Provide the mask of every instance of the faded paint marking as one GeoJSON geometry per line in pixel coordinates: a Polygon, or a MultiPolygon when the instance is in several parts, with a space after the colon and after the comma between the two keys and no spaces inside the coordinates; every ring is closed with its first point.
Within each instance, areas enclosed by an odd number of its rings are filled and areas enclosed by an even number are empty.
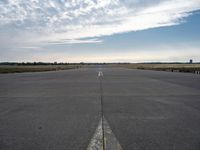
{"type": "Polygon", "coordinates": [[[101,76],[103,77],[103,72],[101,71],[98,72],[98,77],[102,77],[101,76]]]}
{"type": "Polygon", "coordinates": [[[104,128],[103,128],[102,127],[102,118],[100,121],[93,137],[87,149],[88,150],[103,150],[103,140],[104,140],[105,145],[105,150],[123,150],[117,139],[113,133],[108,123],[104,117],[103,118],[103,124],[104,128]],[[104,139],[103,139],[103,131],[104,133],[104,139]],[[104,129],[104,132],[103,130],[101,129],[104,129]]]}
{"type": "Polygon", "coordinates": [[[91,140],[89,145],[87,149],[88,150],[103,150],[103,141],[102,136],[103,138],[102,123],[102,119],[101,119],[95,132],[92,139],[91,140]]]}

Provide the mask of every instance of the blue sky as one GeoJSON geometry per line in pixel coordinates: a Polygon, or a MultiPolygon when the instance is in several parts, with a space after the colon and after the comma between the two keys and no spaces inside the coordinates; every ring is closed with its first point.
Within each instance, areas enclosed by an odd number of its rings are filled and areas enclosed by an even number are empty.
{"type": "Polygon", "coordinates": [[[200,62],[200,0],[168,0],[164,1],[158,0],[92,0],[31,0],[27,1],[21,0],[0,0],[0,61],[17,61],[22,62],[26,61],[65,62],[155,62],[159,61],[164,62],[182,61],[184,62],[193,59],[200,62]]]}

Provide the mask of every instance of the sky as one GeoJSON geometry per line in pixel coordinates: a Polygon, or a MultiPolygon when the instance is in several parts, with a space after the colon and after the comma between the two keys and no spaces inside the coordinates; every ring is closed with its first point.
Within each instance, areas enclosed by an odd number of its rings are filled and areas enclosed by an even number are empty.
{"type": "Polygon", "coordinates": [[[134,62],[188,62],[190,58],[200,63],[200,0],[133,0],[0,0],[0,62],[36,62],[40,61],[47,62],[134,62]]]}

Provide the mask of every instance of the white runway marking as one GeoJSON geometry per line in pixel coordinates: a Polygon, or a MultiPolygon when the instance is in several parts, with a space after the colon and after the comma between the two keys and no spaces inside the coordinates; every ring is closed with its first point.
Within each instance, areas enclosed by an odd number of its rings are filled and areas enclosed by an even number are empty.
{"type": "Polygon", "coordinates": [[[103,138],[102,123],[102,119],[101,119],[95,132],[92,139],[91,140],[89,145],[87,149],[88,150],[103,150],[103,140],[102,136],[103,138]]]}
{"type": "Polygon", "coordinates": [[[101,71],[98,72],[98,77],[102,77],[101,76],[103,77],[103,72],[101,71]]]}
{"type": "Polygon", "coordinates": [[[105,150],[123,150],[121,146],[113,133],[108,123],[104,117],[103,116],[103,121],[104,131],[101,129],[103,129],[102,126],[102,118],[100,121],[93,137],[87,149],[88,150],[103,150],[103,139],[104,141],[105,146],[104,144],[104,146],[105,150]],[[103,137],[103,131],[104,133],[104,140],[103,137]]]}

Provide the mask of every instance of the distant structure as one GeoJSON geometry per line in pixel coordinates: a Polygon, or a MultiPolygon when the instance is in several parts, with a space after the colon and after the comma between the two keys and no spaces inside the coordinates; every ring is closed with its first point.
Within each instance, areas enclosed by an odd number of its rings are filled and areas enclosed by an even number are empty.
{"type": "Polygon", "coordinates": [[[189,62],[191,65],[193,62],[193,60],[191,58],[189,62]]]}

